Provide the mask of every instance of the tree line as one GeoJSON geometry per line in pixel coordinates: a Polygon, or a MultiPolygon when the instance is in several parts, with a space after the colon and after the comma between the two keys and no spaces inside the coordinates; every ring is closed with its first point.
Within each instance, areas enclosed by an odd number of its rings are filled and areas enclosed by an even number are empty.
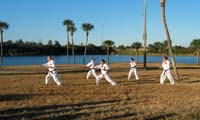
{"type": "MultiPolygon", "coordinates": [[[[173,51],[175,55],[179,56],[180,55],[187,55],[196,56],[197,54],[197,49],[200,49],[200,39],[194,39],[194,41],[193,39],[188,47],[186,47],[178,45],[172,46],[172,51],[173,51]]],[[[131,46],[128,46],[120,45],[117,47],[118,51],[117,53],[119,54],[130,55],[134,55],[132,54],[136,55],[139,54],[137,55],[142,55],[143,53],[143,48],[142,43],[138,42],[133,42],[131,46]]],[[[168,54],[168,49],[167,42],[165,41],[161,42],[159,41],[148,45],[147,47],[148,55],[168,55],[169,53],[168,54]]]]}
{"type": "MultiPolygon", "coordinates": [[[[3,55],[8,56],[32,55],[66,55],[66,46],[68,45],[62,45],[56,40],[50,40],[45,44],[41,42],[34,42],[24,41],[20,39],[16,41],[10,40],[3,42],[3,46],[4,52],[3,50],[3,55]]],[[[87,54],[92,55],[104,55],[108,54],[129,55],[133,55],[137,56],[138,55],[142,55],[143,51],[143,48],[142,43],[138,42],[133,42],[132,45],[128,46],[120,45],[115,47],[115,43],[111,40],[106,40],[103,45],[99,46],[97,46],[94,44],[88,44],[87,49],[87,54]]],[[[200,49],[200,39],[194,39],[190,44],[188,47],[178,46],[176,45],[172,47],[175,55],[192,55],[196,56],[198,52],[197,53],[198,50],[196,49],[200,49]]],[[[164,42],[155,42],[151,44],[149,44],[147,48],[148,54],[149,55],[168,55],[168,49],[166,41],[162,41],[164,42]]],[[[74,47],[74,51],[75,55],[84,55],[85,46],[81,45],[76,45],[75,43],[74,47]]],[[[72,55],[72,45],[69,41],[69,55],[72,55]]]]}
{"type": "MultiPolygon", "coordinates": [[[[15,56],[32,55],[66,55],[66,45],[61,45],[58,40],[52,41],[54,40],[49,40],[47,44],[45,44],[41,42],[34,42],[24,41],[22,39],[15,41],[9,40],[5,42],[3,42],[3,55],[6,56],[15,56]]],[[[88,53],[89,55],[94,54],[96,55],[101,54],[106,54],[106,48],[101,46],[97,46],[93,44],[89,44],[87,50],[88,48],[88,53]]],[[[83,55],[84,53],[84,46],[82,45],[74,45],[74,54],[77,55],[83,55]]],[[[73,44],[69,43],[69,55],[72,55],[72,45],[73,44]]]]}

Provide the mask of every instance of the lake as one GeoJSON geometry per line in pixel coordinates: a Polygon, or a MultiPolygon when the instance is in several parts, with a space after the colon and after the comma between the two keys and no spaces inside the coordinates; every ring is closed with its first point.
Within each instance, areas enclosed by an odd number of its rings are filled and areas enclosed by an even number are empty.
{"type": "MultiPolygon", "coordinates": [[[[47,61],[47,56],[12,56],[8,57],[4,57],[3,62],[3,66],[10,66],[27,65],[37,65],[48,62],[47,61]]],[[[196,64],[197,62],[197,60],[195,56],[175,56],[176,63],[192,64],[196,64]]],[[[110,63],[125,62],[129,62],[129,60],[132,56],[135,60],[136,58],[135,56],[121,55],[111,55],[110,58],[110,63]]],[[[86,60],[86,62],[89,62],[90,58],[95,58],[97,63],[100,59],[104,59],[107,60],[107,56],[105,55],[87,55],[86,60]]],[[[162,60],[162,56],[147,56],[147,62],[161,62],[162,60]]],[[[64,55],[62,56],[55,56],[55,60],[56,64],[66,64],[66,56],[64,55]]],[[[83,62],[83,56],[81,55],[77,55],[76,58],[76,63],[78,64],[82,64],[83,62]]],[[[142,63],[143,63],[143,56],[139,56],[139,62],[142,63]]],[[[74,57],[70,56],[70,64],[73,64],[73,58],[74,57]]]]}

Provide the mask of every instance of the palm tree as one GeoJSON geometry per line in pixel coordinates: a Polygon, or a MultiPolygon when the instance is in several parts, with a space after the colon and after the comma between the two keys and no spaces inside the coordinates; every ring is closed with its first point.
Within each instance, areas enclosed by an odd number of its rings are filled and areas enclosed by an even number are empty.
{"type": "Polygon", "coordinates": [[[73,23],[73,21],[69,19],[65,19],[63,22],[63,25],[66,26],[67,36],[67,64],[69,64],[69,43],[70,45],[69,38],[69,34],[70,30],[69,29],[70,25],[74,24],[73,23]]]}
{"type": "Polygon", "coordinates": [[[138,49],[142,47],[142,44],[139,42],[134,42],[132,45],[133,48],[136,49],[136,55],[137,59],[136,60],[138,64],[138,49]]]}
{"type": "Polygon", "coordinates": [[[104,42],[104,46],[108,47],[107,48],[107,59],[108,65],[110,63],[109,58],[110,50],[110,46],[111,48],[114,44],[115,43],[111,40],[105,40],[104,42]]]}
{"type": "Polygon", "coordinates": [[[73,24],[72,23],[69,27],[70,34],[71,36],[72,45],[72,49],[73,61],[74,66],[76,63],[75,57],[74,46],[73,36],[75,31],[76,31],[75,25],[73,24]]]}
{"type": "Polygon", "coordinates": [[[83,23],[82,26],[83,31],[87,32],[86,33],[86,40],[85,49],[84,53],[83,64],[85,64],[86,55],[87,51],[87,47],[88,41],[89,31],[90,31],[95,28],[94,27],[92,24],[88,23],[83,23]]]}
{"type": "Polygon", "coordinates": [[[8,23],[0,21],[0,37],[1,41],[0,39],[1,45],[1,54],[0,61],[1,67],[2,69],[3,57],[3,30],[7,30],[9,27],[8,23]]]}
{"type": "Polygon", "coordinates": [[[197,55],[197,64],[199,64],[200,63],[199,59],[200,45],[200,39],[195,39],[191,42],[190,46],[191,48],[196,50],[197,51],[196,55],[197,53],[196,57],[197,55]]]}
{"type": "Polygon", "coordinates": [[[176,63],[173,55],[171,42],[170,33],[169,33],[167,24],[165,14],[165,0],[160,0],[161,6],[162,16],[162,20],[164,28],[166,35],[167,40],[168,48],[172,63],[173,66],[176,79],[179,80],[179,76],[178,72],[176,68],[176,63]]]}

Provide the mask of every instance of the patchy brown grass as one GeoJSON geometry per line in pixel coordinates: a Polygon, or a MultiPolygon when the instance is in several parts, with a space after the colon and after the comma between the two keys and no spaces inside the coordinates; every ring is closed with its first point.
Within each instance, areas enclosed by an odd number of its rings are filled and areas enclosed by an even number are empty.
{"type": "Polygon", "coordinates": [[[44,85],[45,70],[40,68],[39,66],[4,67],[0,72],[0,119],[10,120],[21,119],[25,120],[29,119],[34,120],[47,119],[45,120],[80,119],[86,120],[91,119],[109,120],[112,119],[130,119],[143,120],[166,119],[200,119],[200,67],[196,65],[178,65],[181,81],[176,81],[176,85],[170,85],[168,81],[163,85],[159,85],[159,78],[161,71],[158,69],[159,63],[149,63],[148,65],[149,69],[145,71],[142,68],[142,64],[138,64],[139,68],[138,70],[141,81],[134,81],[134,76],[132,81],[127,81],[127,76],[129,69],[127,63],[122,63],[118,64],[114,64],[110,65],[111,68],[110,75],[118,84],[118,86],[113,87],[104,80],[101,81],[99,86],[96,86],[94,77],[89,80],[85,80],[86,70],[79,65],[75,66],[58,65],[58,69],[60,77],[63,83],[63,87],[58,87],[52,80],[48,86],[44,85]]]}

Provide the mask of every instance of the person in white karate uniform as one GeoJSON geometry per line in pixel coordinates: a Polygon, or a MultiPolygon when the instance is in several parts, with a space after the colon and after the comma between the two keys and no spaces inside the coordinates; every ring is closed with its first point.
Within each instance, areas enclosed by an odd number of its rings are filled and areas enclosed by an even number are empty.
{"type": "Polygon", "coordinates": [[[160,84],[164,84],[164,82],[166,78],[166,76],[169,80],[171,84],[175,84],[175,82],[172,75],[171,76],[170,66],[170,62],[166,56],[163,57],[162,67],[161,67],[163,70],[160,77],[160,84]]]}
{"type": "Polygon", "coordinates": [[[40,66],[48,68],[48,73],[45,78],[45,84],[47,85],[50,79],[50,78],[54,78],[53,79],[58,86],[62,85],[61,84],[61,81],[60,80],[57,72],[55,63],[53,57],[54,56],[48,56],[48,62],[45,64],[43,64],[40,66]]]}
{"type": "Polygon", "coordinates": [[[90,69],[87,74],[86,79],[90,79],[89,78],[92,74],[96,79],[97,76],[95,68],[94,69],[95,63],[95,59],[93,58],[92,57],[90,61],[86,66],[90,68],[90,69]]]}
{"type": "Polygon", "coordinates": [[[100,69],[101,70],[101,74],[96,77],[96,84],[98,85],[100,80],[103,78],[107,79],[105,80],[107,81],[113,86],[117,85],[117,83],[111,79],[108,73],[109,67],[105,62],[105,61],[103,58],[101,61],[100,59],[100,64],[94,67],[96,69],[100,69]]]}
{"type": "Polygon", "coordinates": [[[136,64],[133,58],[131,58],[130,61],[129,65],[130,63],[130,70],[128,76],[128,80],[131,80],[132,74],[134,73],[136,80],[139,80],[139,77],[137,71],[136,64]]]}

